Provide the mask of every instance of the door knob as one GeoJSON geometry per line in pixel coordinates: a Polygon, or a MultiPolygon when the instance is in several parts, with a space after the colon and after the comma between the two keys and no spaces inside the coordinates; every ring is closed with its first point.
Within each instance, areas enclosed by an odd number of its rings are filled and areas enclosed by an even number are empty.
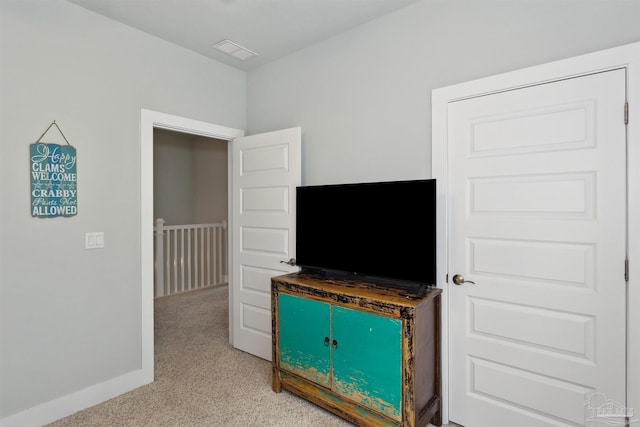
{"type": "Polygon", "coordinates": [[[296,266],[296,260],[295,258],[291,258],[287,261],[282,261],[281,259],[280,263],[288,264],[288,265],[292,266],[296,266]]]}
{"type": "Polygon", "coordinates": [[[475,286],[475,282],[466,280],[464,278],[462,275],[457,274],[453,276],[453,280],[454,284],[459,285],[461,285],[465,283],[474,284],[475,286]]]}

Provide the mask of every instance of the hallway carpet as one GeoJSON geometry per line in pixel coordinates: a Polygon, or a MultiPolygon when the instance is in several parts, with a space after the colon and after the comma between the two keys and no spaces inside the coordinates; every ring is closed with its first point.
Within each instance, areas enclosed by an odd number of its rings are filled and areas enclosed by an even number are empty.
{"type": "Polygon", "coordinates": [[[271,363],[233,348],[228,343],[228,287],[223,286],[208,288],[155,300],[155,382],[98,405],[79,412],[48,425],[52,427],[158,426],[167,427],[255,426],[312,427],[349,426],[350,424],[326,411],[287,392],[274,393],[271,388],[271,363]]]}

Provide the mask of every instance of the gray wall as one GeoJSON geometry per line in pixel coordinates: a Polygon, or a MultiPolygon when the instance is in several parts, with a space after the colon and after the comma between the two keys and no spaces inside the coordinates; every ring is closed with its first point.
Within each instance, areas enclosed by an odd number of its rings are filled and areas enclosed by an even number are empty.
{"type": "Polygon", "coordinates": [[[228,220],[228,156],[227,151],[228,143],[224,141],[218,141],[203,137],[196,137],[194,141],[194,190],[195,194],[194,211],[194,223],[217,223],[228,220]]]}
{"type": "Polygon", "coordinates": [[[227,221],[228,212],[227,163],[227,141],[179,133],[155,128],[154,133],[154,218],[164,218],[166,225],[216,223],[227,221]]]}
{"type": "Polygon", "coordinates": [[[0,201],[0,419],[121,375],[140,369],[141,340],[140,261],[140,110],[144,108],[236,128],[246,129],[246,74],[137,31],[62,0],[0,0],[0,201]],[[31,218],[28,148],[55,119],[78,152],[78,215],[70,218],[41,219],[31,218]],[[105,249],[84,250],[84,233],[90,231],[105,231],[105,249]]]}
{"type": "Polygon", "coordinates": [[[163,218],[167,225],[188,224],[193,224],[194,197],[193,178],[193,147],[192,136],[154,128],[153,145],[153,189],[154,219],[163,218]]]}
{"type": "Polygon", "coordinates": [[[431,116],[430,93],[436,88],[633,42],[640,40],[640,1],[603,0],[597,1],[536,0],[499,1],[425,0],[324,42],[263,66],[248,74],[248,121],[250,134],[300,125],[303,133],[303,185],[401,179],[427,178],[431,176],[431,116]]]}

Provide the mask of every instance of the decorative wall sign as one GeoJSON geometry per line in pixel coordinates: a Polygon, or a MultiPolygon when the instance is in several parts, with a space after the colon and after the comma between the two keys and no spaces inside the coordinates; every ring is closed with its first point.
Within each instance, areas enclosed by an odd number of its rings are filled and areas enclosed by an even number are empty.
{"type": "Polygon", "coordinates": [[[77,158],[76,149],[68,143],[61,130],[54,121],[38,140],[36,143],[30,145],[31,200],[31,213],[33,217],[69,217],[77,214],[77,158]],[[67,145],[39,142],[52,126],[56,126],[67,143],[67,145]]]}

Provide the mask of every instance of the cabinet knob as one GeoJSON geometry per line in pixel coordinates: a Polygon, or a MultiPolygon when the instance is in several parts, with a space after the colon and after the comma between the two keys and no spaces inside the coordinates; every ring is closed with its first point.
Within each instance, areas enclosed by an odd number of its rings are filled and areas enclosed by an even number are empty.
{"type": "Polygon", "coordinates": [[[329,346],[330,341],[329,337],[325,337],[324,340],[324,344],[325,346],[329,346]]]}
{"type": "Polygon", "coordinates": [[[334,339],[332,342],[332,347],[333,349],[337,349],[338,348],[338,344],[337,340],[334,339]]]}

